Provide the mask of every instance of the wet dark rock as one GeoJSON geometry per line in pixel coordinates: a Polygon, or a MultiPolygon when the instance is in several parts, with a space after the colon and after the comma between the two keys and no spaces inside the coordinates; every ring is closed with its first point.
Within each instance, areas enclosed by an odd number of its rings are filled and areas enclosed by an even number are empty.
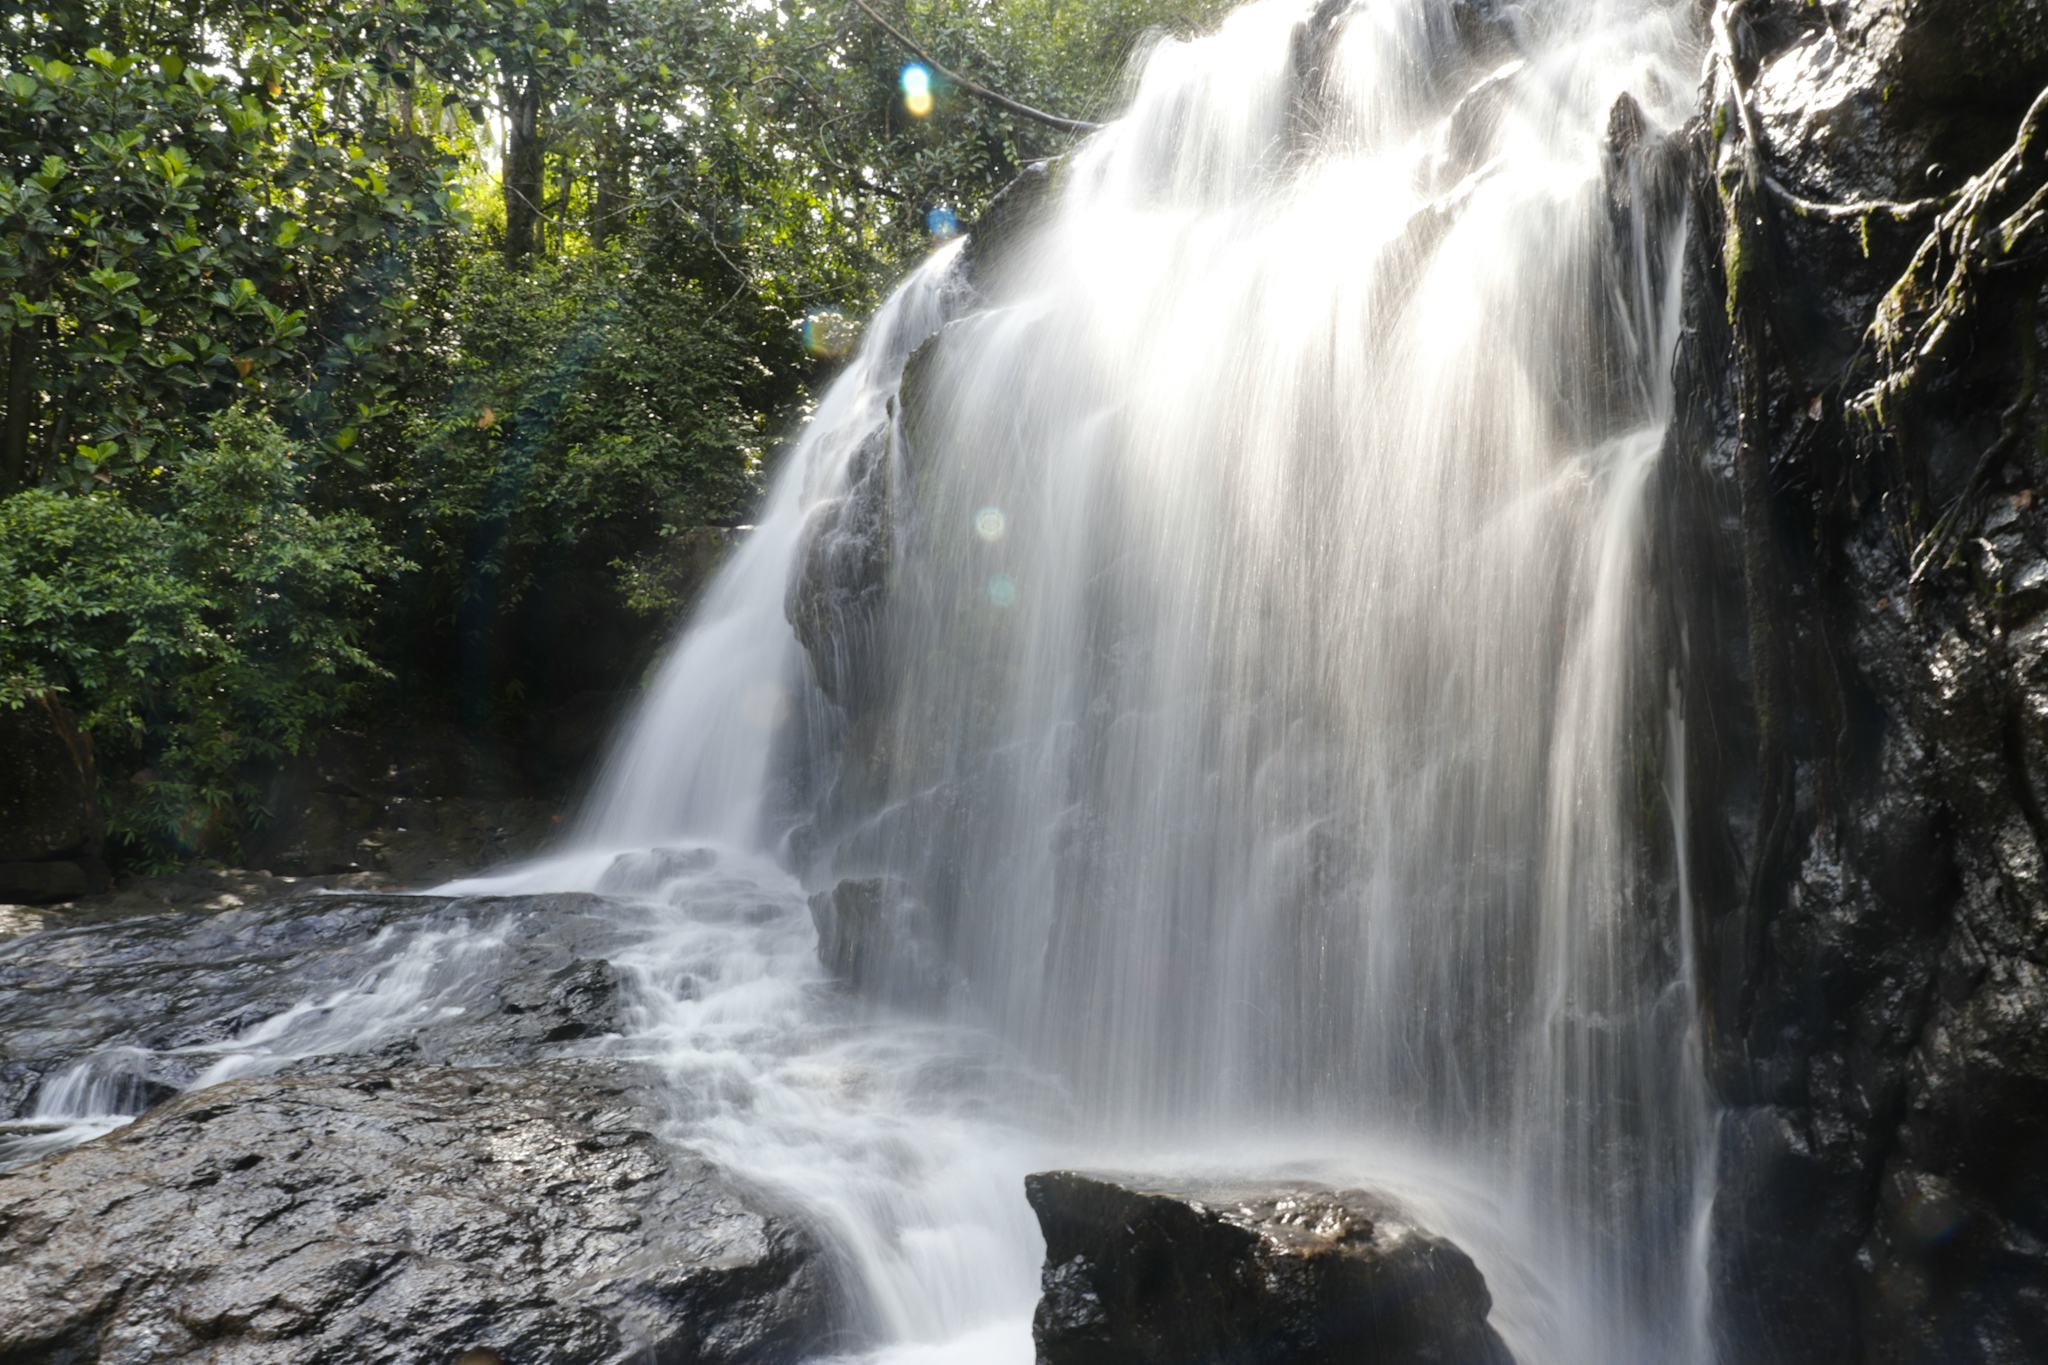
{"type": "Polygon", "coordinates": [[[1863,0],[1842,7],[1842,25],[1855,43],[1875,53],[1890,97],[1924,109],[1991,103],[2022,107],[2040,87],[2040,72],[2048,63],[2048,6],[2037,0],[1863,0]]]}
{"type": "Polygon", "coordinates": [[[1712,1266],[1729,1358],[1746,1362],[2012,1362],[2037,1359],[2048,1323],[2048,1183],[2028,1158],[2048,1136],[2048,1003],[2042,761],[2048,754],[2048,638],[2039,586],[2048,583],[2043,400],[2034,378],[2048,274],[2039,220],[2011,214],[2048,184],[2027,102],[2048,83],[2048,6],[1952,0],[1872,0],[1847,6],[1727,5],[1768,183],[1754,203],[1743,198],[1734,84],[1718,62],[1694,134],[1694,212],[1677,379],[1678,425],[1660,499],[1671,520],[1654,539],[1679,613],[1670,657],[1687,660],[1688,807],[1711,1079],[1725,1105],[1712,1266]],[[1790,196],[1839,205],[1969,193],[1969,212],[1809,212],[1790,196]]]}
{"type": "Polygon", "coordinates": [[[138,1362],[184,1358],[319,1363],[452,1360],[467,1350],[514,1362],[783,1362],[811,1358],[828,1329],[830,1298],[818,1253],[801,1232],[705,1164],[656,1139],[635,1072],[618,1064],[579,1061],[477,1069],[400,1069],[236,1081],[185,1096],[106,1138],[0,1177],[0,1254],[8,1289],[0,1298],[0,1360],[138,1362]]]}
{"type": "Polygon", "coordinates": [[[1487,1322],[1492,1300],[1482,1277],[1467,1255],[1385,1195],[1294,1181],[1248,1184],[1160,1181],[1118,1175],[1054,1172],[1027,1176],[1025,1188],[1047,1241],[1042,1296],[1032,1323],[1039,1365],[1211,1365],[1254,1360],[1270,1365],[1510,1364],[1512,1357],[1487,1322]]]}
{"type": "Polygon", "coordinates": [[[843,709],[859,710],[880,671],[881,616],[888,589],[888,568],[892,534],[888,512],[890,475],[890,429],[877,429],[850,458],[847,491],[814,507],[802,531],[803,547],[786,596],[785,613],[809,657],[820,690],[843,709]]]}
{"type": "Polygon", "coordinates": [[[1013,252],[1019,239],[1047,214],[1052,206],[1058,161],[1050,159],[1028,163],[1009,184],[990,201],[970,229],[963,251],[963,266],[978,288],[986,292],[993,288],[1004,266],[1005,257],[1013,252]]]}
{"type": "Polygon", "coordinates": [[[210,913],[163,914],[54,930],[0,944],[0,1119],[25,1117],[43,1078],[100,1054],[133,1052],[136,1080],[171,1091],[188,1085],[216,1059],[216,1048],[300,1003],[377,990],[391,975],[390,959],[412,933],[456,965],[436,983],[435,1012],[428,1022],[393,1017],[387,1030],[367,1033],[337,1057],[296,1062],[295,1067],[360,1066],[367,1055],[392,1063],[508,1064],[546,1056],[554,1046],[619,1030],[619,979],[605,958],[624,931],[598,898],[580,895],[459,899],[388,895],[314,895],[210,913]]]}
{"type": "Polygon", "coordinates": [[[949,983],[938,925],[932,913],[903,879],[892,877],[845,878],[829,890],[813,894],[808,901],[818,936],[818,960],[839,980],[866,997],[896,1001],[927,1000],[944,995],[949,983]]]}

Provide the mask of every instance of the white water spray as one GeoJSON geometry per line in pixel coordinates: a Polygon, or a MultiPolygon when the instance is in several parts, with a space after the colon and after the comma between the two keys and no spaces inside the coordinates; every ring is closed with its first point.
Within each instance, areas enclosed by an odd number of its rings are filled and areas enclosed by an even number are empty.
{"type": "Polygon", "coordinates": [[[945,1141],[867,1144],[889,1112],[778,1088],[807,1114],[698,1116],[724,1156],[820,1208],[875,1308],[870,1328],[902,1350],[1016,1323],[1030,1286],[1001,1284],[1031,1258],[962,1279],[910,1254],[912,1211],[935,1187],[1014,1182],[1018,1154],[1223,1165],[1291,1159],[1425,1196],[1490,1276],[1501,1329],[1526,1360],[1685,1361],[1707,1353],[1696,1298],[1708,1115],[1697,1077],[1681,912],[1654,894],[1644,850],[1669,838],[1655,807],[1660,675],[1640,671],[1642,504],[1668,415],[1679,221],[1652,149],[1683,116],[1691,43],[1684,5],[1567,0],[1491,9],[1412,0],[1324,9],[1266,0],[1197,42],[1163,44],[1146,59],[1127,114],[1058,166],[1042,217],[979,267],[973,308],[918,273],[822,409],[753,544],[732,563],[621,747],[584,839],[611,848],[706,834],[763,847],[765,810],[812,814],[798,870],[813,881],[880,872],[902,877],[933,910],[962,981],[948,1035],[863,1026],[905,1058],[978,1030],[1066,1092],[1064,1121],[1017,1130],[998,1161],[945,1141]],[[809,635],[812,690],[783,614],[792,600],[839,587],[858,609],[809,635]],[[807,1182],[802,1143],[834,1129],[862,1170],[807,1182]],[[784,722],[773,745],[727,716],[765,688],[784,722]],[[957,311],[904,396],[893,393],[908,348],[957,311]],[[834,562],[816,524],[887,549],[834,562]],[[849,515],[857,484],[887,499],[849,515]]]}

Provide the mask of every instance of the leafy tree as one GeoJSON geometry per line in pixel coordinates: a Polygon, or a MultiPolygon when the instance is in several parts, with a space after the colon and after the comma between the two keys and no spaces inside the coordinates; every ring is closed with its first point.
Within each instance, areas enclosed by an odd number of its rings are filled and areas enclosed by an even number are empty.
{"type": "Polygon", "coordinates": [[[475,260],[454,294],[452,329],[459,355],[445,402],[420,414],[409,428],[402,491],[410,512],[406,541],[435,584],[436,598],[423,603],[431,617],[475,622],[480,605],[514,606],[541,574],[571,558],[588,567],[610,567],[623,595],[629,569],[693,526],[739,520],[756,496],[766,416],[760,404],[776,392],[739,337],[722,325],[716,301],[695,278],[661,273],[614,245],[516,270],[488,256],[475,260]]]}
{"type": "Polygon", "coordinates": [[[30,489],[0,501],[0,707],[57,700],[93,742],[101,770],[139,774],[141,780],[112,784],[114,832],[157,854],[192,843],[214,822],[246,816],[256,794],[254,773],[306,745],[318,726],[342,713],[381,671],[360,644],[375,590],[401,567],[358,513],[314,513],[304,505],[306,470],[274,423],[238,407],[216,415],[216,445],[185,458],[147,512],[116,488],[72,494],[53,488],[30,489]]]}
{"type": "Polygon", "coordinates": [[[414,330],[404,253],[406,243],[458,225],[447,154],[385,116],[387,87],[364,74],[363,63],[321,47],[318,33],[219,5],[198,7],[199,26],[162,34],[154,52],[52,44],[97,14],[109,36],[140,30],[128,17],[156,6],[75,2],[31,15],[49,29],[5,29],[7,66],[0,80],[0,340],[6,346],[7,400],[0,488],[51,480],[77,488],[159,468],[206,433],[206,419],[240,397],[260,394],[279,414],[344,454],[355,441],[358,421],[390,403],[403,371],[394,343],[414,330]]]}

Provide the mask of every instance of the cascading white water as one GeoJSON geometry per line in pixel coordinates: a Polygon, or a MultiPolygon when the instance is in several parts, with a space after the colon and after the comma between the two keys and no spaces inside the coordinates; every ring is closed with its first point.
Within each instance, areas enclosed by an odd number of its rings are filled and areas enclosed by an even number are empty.
{"type": "MultiPolygon", "coordinates": [[[[827,400],[754,538],[721,579],[621,746],[584,838],[610,848],[704,834],[757,843],[778,770],[749,700],[769,719],[816,714],[784,608],[792,579],[819,578],[817,521],[844,539],[857,467],[884,461],[885,601],[813,635],[813,665],[860,752],[808,758],[816,821],[806,875],[900,874],[935,906],[964,982],[955,1023],[984,1027],[1067,1089],[1078,1150],[1218,1161],[1285,1153],[1386,1183],[1491,1193],[1437,1201],[1494,1280],[1504,1329],[1528,1359],[1679,1362],[1706,1352],[1693,1302],[1706,1130],[1679,925],[1646,884],[1644,848],[1669,834],[1654,817],[1657,695],[1637,669],[1643,499],[1669,403],[1678,220],[1631,148],[1683,119],[1692,41],[1683,3],[1547,0],[1512,7],[1402,0],[1338,7],[1264,0],[1199,41],[1160,44],[1143,63],[1127,114],[1067,157],[1042,219],[981,268],[973,308],[934,286],[945,261],[914,276],[827,400]],[[891,402],[906,351],[957,309],[906,397],[891,402]]],[[[963,1294],[883,1266],[899,1213],[885,1201],[840,1227],[881,1298],[963,1294]]],[[[885,1338],[934,1328],[879,1312],[885,1338]]]]}
{"type": "Polygon", "coordinates": [[[842,494],[849,462],[867,442],[894,439],[896,391],[909,351],[939,328],[961,301],[953,270],[961,244],[956,242],[938,251],[898,289],[870,324],[858,353],[827,391],[776,481],[760,519],[713,581],[613,749],[572,842],[581,846],[643,847],[681,832],[749,844],[759,840],[776,739],[802,701],[803,659],[784,612],[787,588],[810,508],[842,494]]]}

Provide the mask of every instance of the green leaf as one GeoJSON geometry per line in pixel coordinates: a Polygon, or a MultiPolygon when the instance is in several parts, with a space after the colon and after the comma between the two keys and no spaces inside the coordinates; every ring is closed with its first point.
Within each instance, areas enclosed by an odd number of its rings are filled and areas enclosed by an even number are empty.
{"type": "Polygon", "coordinates": [[[120,293],[133,287],[140,282],[141,277],[135,273],[105,268],[92,270],[89,278],[103,290],[110,294],[120,293]]]}

